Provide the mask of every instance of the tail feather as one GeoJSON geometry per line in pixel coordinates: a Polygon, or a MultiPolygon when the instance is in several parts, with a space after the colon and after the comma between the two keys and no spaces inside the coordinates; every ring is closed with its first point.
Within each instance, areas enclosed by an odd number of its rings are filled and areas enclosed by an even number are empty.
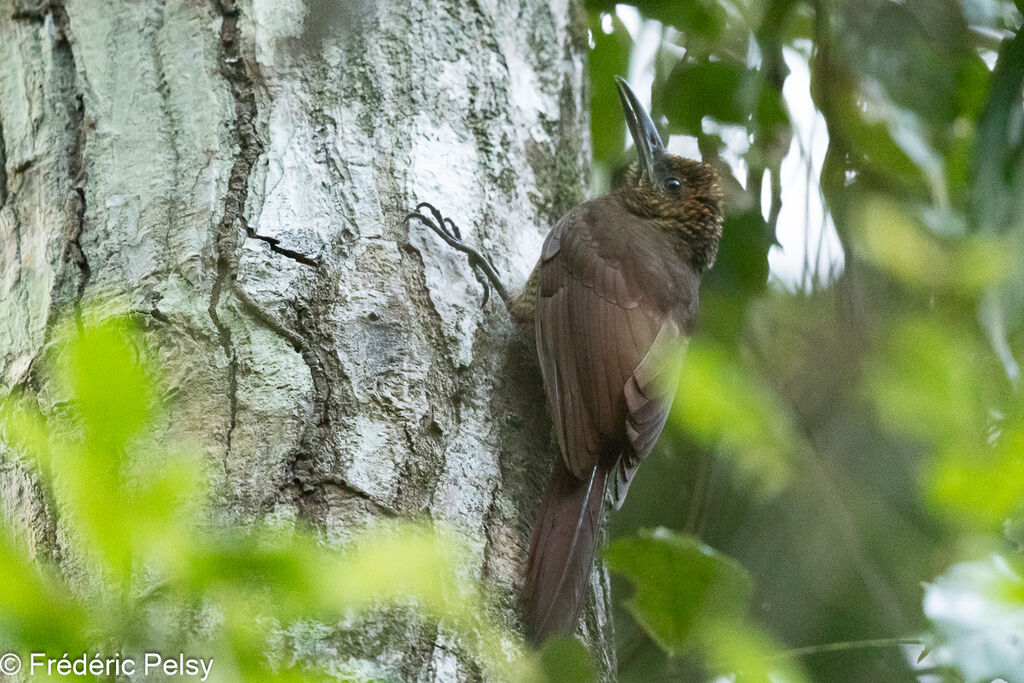
{"type": "Polygon", "coordinates": [[[552,474],[543,498],[531,541],[523,599],[527,636],[536,644],[541,644],[549,637],[574,630],[588,589],[594,556],[604,512],[604,495],[608,472],[606,468],[596,466],[587,480],[577,479],[559,460],[552,474]]]}

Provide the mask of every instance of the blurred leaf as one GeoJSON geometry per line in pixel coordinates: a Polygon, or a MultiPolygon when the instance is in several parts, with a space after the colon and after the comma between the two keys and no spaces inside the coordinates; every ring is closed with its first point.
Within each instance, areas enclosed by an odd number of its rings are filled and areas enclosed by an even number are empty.
{"type": "Polygon", "coordinates": [[[133,514],[125,516],[131,525],[132,544],[140,556],[148,558],[168,552],[176,552],[182,543],[188,543],[194,531],[193,527],[208,494],[205,463],[193,452],[153,451],[137,454],[136,472],[128,487],[127,500],[133,514]]]}
{"type": "Polygon", "coordinates": [[[737,618],[743,614],[752,589],[749,575],[739,564],[693,538],[659,528],[642,531],[636,536],[619,539],[610,544],[605,553],[609,568],[626,576],[634,586],[634,596],[627,601],[630,612],[661,647],[671,654],[680,654],[694,647],[707,624],[720,620],[737,618]]]}
{"type": "Polygon", "coordinates": [[[659,105],[670,121],[671,131],[692,135],[702,135],[702,121],[705,115],[721,123],[748,125],[756,123],[767,130],[788,123],[788,113],[778,90],[766,87],[762,73],[737,62],[687,59],[679,61],[658,93],[659,105]]]}
{"type": "Polygon", "coordinates": [[[1020,512],[1024,503],[1024,429],[1014,411],[999,422],[993,417],[1002,405],[1005,391],[1001,391],[996,361],[985,353],[985,343],[969,331],[922,316],[894,323],[879,348],[866,376],[869,395],[876,403],[880,420],[896,435],[912,435],[928,446],[932,456],[920,470],[929,502],[959,526],[969,525],[990,531],[998,530],[1009,516],[1020,512]]]}
{"type": "Polygon", "coordinates": [[[735,211],[726,215],[717,258],[713,268],[704,275],[701,285],[702,315],[698,326],[702,333],[712,335],[717,342],[733,345],[742,335],[747,309],[754,297],[765,290],[769,275],[768,255],[771,243],[768,225],[758,207],[739,212],[735,211]]]}
{"type": "Polygon", "coordinates": [[[683,32],[692,46],[709,46],[720,38],[725,24],[725,12],[720,3],[714,0],[638,0],[635,5],[645,17],[659,21],[663,24],[673,26],[683,32]]]}
{"type": "Polygon", "coordinates": [[[1024,85],[1024,32],[1018,32],[1014,37],[1003,42],[992,77],[988,97],[978,121],[973,159],[974,176],[972,206],[975,223],[980,228],[991,231],[1001,231],[1018,226],[1018,221],[1024,216],[1022,212],[1021,163],[1022,127],[1020,117],[1015,115],[1020,109],[1021,90],[1024,85]]]}
{"type": "Polygon", "coordinates": [[[970,331],[951,327],[926,317],[919,317],[893,323],[881,343],[868,370],[866,386],[878,407],[877,412],[884,424],[897,434],[909,434],[933,444],[951,443],[960,444],[963,439],[984,443],[986,438],[992,386],[984,382],[984,366],[970,341],[970,331]]]}
{"type": "Polygon", "coordinates": [[[1007,244],[981,238],[943,239],[925,227],[910,212],[909,208],[891,201],[870,200],[859,206],[855,225],[861,245],[861,253],[868,259],[911,285],[920,287],[930,292],[944,291],[964,297],[977,296],[982,290],[999,282],[1012,272],[1013,254],[1007,248],[1007,244]]]}
{"type": "Polygon", "coordinates": [[[978,120],[972,159],[971,207],[973,226],[984,234],[1010,235],[1013,241],[1006,254],[1013,255],[1017,276],[1006,280],[989,292],[983,313],[994,349],[1001,356],[1009,374],[1013,377],[1021,350],[1014,349],[1011,338],[1024,324],[1024,251],[1021,247],[1022,225],[1024,221],[1024,120],[1021,116],[1021,92],[1024,85],[1024,32],[1019,32],[1013,37],[1003,41],[991,80],[988,96],[978,120]]]}
{"type": "Polygon", "coordinates": [[[770,87],[763,81],[762,75],[758,71],[759,94],[757,101],[755,113],[755,120],[758,125],[764,128],[766,133],[771,133],[774,127],[789,126],[789,114],[780,90],[770,87]]]}
{"type": "Polygon", "coordinates": [[[1019,322],[1021,313],[1024,309],[1024,304],[1021,299],[1024,289],[1019,277],[1006,278],[1002,286],[994,287],[984,293],[978,303],[978,318],[987,335],[993,351],[1002,364],[1007,379],[1016,386],[1019,386],[1021,375],[1020,365],[1010,340],[1011,321],[1015,319],[1019,322]]]}
{"type": "Polygon", "coordinates": [[[633,42],[626,28],[614,13],[606,15],[593,10],[590,14],[589,28],[594,44],[589,54],[589,79],[591,91],[590,113],[592,141],[595,161],[609,166],[618,160],[625,148],[625,137],[626,125],[617,94],[615,75],[625,77],[628,73],[629,60],[633,42]],[[602,28],[602,16],[608,16],[612,29],[611,34],[605,34],[602,28]]]}
{"type": "MultiPolygon", "coordinates": [[[[851,65],[861,75],[862,89],[866,94],[880,87],[878,98],[897,108],[913,112],[930,131],[938,131],[952,122],[958,114],[956,109],[958,73],[965,61],[977,58],[968,44],[968,27],[957,0],[937,0],[896,3],[879,0],[870,0],[860,7],[844,6],[844,24],[849,31],[847,48],[850,52],[851,65]]],[[[937,139],[927,136],[932,143],[937,139]]]]}
{"type": "Polygon", "coordinates": [[[703,638],[708,651],[708,658],[716,672],[733,674],[737,683],[755,682],[774,683],[800,683],[809,680],[797,662],[779,658],[779,647],[770,636],[761,630],[744,623],[727,622],[714,624],[703,638]]]}
{"type": "Polygon", "coordinates": [[[939,640],[928,656],[936,665],[954,665],[962,672],[967,680],[978,681],[1002,678],[1010,683],[1022,681],[1024,673],[1024,581],[1019,563],[1000,556],[994,556],[986,560],[957,564],[925,588],[924,613],[934,626],[939,640]]]}
{"type": "Polygon", "coordinates": [[[949,189],[951,206],[964,207],[970,205],[973,180],[973,172],[971,168],[971,158],[973,153],[975,129],[966,119],[962,120],[952,127],[944,161],[945,165],[946,184],[949,189]]]}
{"type": "Polygon", "coordinates": [[[24,557],[25,550],[13,542],[4,531],[0,531],[0,575],[4,585],[0,593],[0,649],[14,651],[21,645],[29,644],[36,650],[59,650],[74,651],[87,645],[86,636],[87,615],[85,609],[59,575],[47,566],[35,566],[24,557]]]}
{"type": "Polygon", "coordinates": [[[956,74],[957,80],[957,86],[956,90],[957,104],[956,108],[958,115],[974,120],[980,115],[985,105],[988,94],[992,74],[980,56],[974,55],[971,59],[965,60],[956,74]]]}
{"type": "Polygon", "coordinates": [[[926,178],[922,171],[893,138],[886,121],[864,118],[854,109],[829,121],[830,125],[845,137],[851,154],[855,156],[856,167],[867,174],[873,185],[892,189],[898,194],[902,193],[906,197],[913,197],[927,188],[926,178]]]}
{"type": "Polygon", "coordinates": [[[785,486],[790,476],[794,460],[808,453],[808,446],[795,430],[791,416],[784,410],[785,403],[755,371],[727,354],[721,347],[693,343],[687,353],[673,411],[673,419],[705,446],[721,448],[736,464],[741,474],[754,483],[762,496],[773,496],[785,486]]]}
{"type": "Polygon", "coordinates": [[[333,594],[339,605],[359,605],[359,601],[391,600],[412,595],[434,614],[454,614],[468,620],[473,618],[472,606],[469,601],[471,586],[455,573],[455,568],[467,561],[467,551],[451,537],[429,528],[407,525],[389,533],[379,530],[358,540],[356,552],[348,555],[336,570],[330,573],[332,581],[320,587],[328,597],[333,594]]]}
{"type": "Polygon", "coordinates": [[[88,439],[99,454],[117,459],[117,452],[148,420],[151,398],[148,378],[138,362],[137,353],[130,341],[130,333],[122,321],[109,319],[100,323],[87,325],[80,333],[71,337],[65,351],[65,382],[88,439]]]}
{"type": "Polygon", "coordinates": [[[553,639],[545,643],[540,655],[540,667],[544,675],[544,680],[554,683],[590,683],[599,680],[590,655],[583,643],[575,637],[567,636],[553,639]]]}
{"type": "Polygon", "coordinates": [[[1018,551],[1024,549],[1024,515],[1018,515],[1005,521],[1003,529],[1006,538],[1018,546],[1018,551]]]}
{"type": "Polygon", "coordinates": [[[997,530],[1003,527],[1009,518],[1019,518],[1024,509],[1024,430],[1019,427],[1008,433],[1001,434],[996,446],[984,446],[970,450],[952,447],[926,470],[929,493],[934,503],[943,508],[960,524],[972,524],[986,530],[997,530]]]}
{"type": "Polygon", "coordinates": [[[29,404],[27,400],[8,399],[0,399],[0,439],[29,459],[48,477],[52,476],[51,471],[51,463],[54,459],[54,445],[52,436],[44,418],[36,407],[29,404]]]}
{"type": "Polygon", "coordinates": [[[274,628],[300,620],[321,619],[329,624],[397,605],[452,632],[487,677],[497,680],[538,680],[539,663],[522,653],[521,639],[495,625],[485,611],[480,587],[467,569],[472,563],[458,533],[424,525],[399,522],[357,535],[343,551],[324,548],[309,531],[258,526],[247,529],[214,527],[203,515],[206,476],[200,458],[186,453],[171,454],[158,443],[146,443],[141,435],[152,412],[150,374],[133,352],[142,342],[120,323],[107,321],[75,329],[68,326],[56,353],[74,411],[68,419],[56,413],[45,420],[24,401],[6,400],[0,412],[4,441],[41,464],[42,482],[61,511],[69,510],[61,528],[75,556],[91,560],[75,567],[75,585],[46,567],[34,567],[4,533],[0,533],[0,573],[6,584],[0,595],[0,647],[14,651],[96,652],[179,651],[186,633],[192,647],[216,654],[218,676],[224,680],[325,680],[325,672],[295,660],[276,664],[269,645],[274,628]],[[193,613],[200,608],[216,612],[209,620],[193,613]],[[209,633],[195,633],[195,622],[209,633]]]}
{"type": "Polygon", "coordinates": [[[720,61],[705,61],[699,62],[681,61],[668,77],[661,100],[661,108],[670,121],[672,132],[698,136],[702,131],[702,118],[709,116],[722,123],[746,124],[751,112],[751,101],[743,101],[741,87],[749,85],[749,79],[756,78],[756,73],[736,63],[720,61]]]}
{"type": "MultiPolygon", "coordinates": [[[[715,0],[636,0],[625,4],[636,8],[645,18],[659,21],[663,24],[673,26],[686,33],[689,40],[700,39],[701,44],[714,43],[720,36],[725,24],[725,12],[720,3],[715,0]]],[[[588,10],[609,13],[613,13],[618,3],[613,0],[587,0],[585,4],[588,10]]]]}

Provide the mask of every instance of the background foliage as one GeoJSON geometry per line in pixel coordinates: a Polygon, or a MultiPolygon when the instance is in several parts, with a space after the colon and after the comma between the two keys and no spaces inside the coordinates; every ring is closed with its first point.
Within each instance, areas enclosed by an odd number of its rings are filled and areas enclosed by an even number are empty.
{"type": "Polygon", "coordinates": [[[1024,430],[1018,361],[1024,346],[1024,241],[1022,172],[1024,51],[1019,3],[963,0],[796,0],[609,3],[588,1],[592,40],[593,128],[599,183],[630,158],[608,88],[614,73],[645,74],[635,34],[661,36],[649,68],[653,114],[669,134],[695,137],[701,154],[726,176],[728,210],[721,255],[702,287],[702,321],[687,360],[671,428],[638,476],[625,507],[612,518],[609,563],[625,580],[616,585],[620,672],[624,680],[693,680],[716,672],[721,648],[759,642],[761,670],[791,665],[774,680],[1024,680],[1024,598],[1020,549],[1024,495],[1024,430]],[[824,267],[809,239],[800,277],[777,277],[767,265],[777,234],[799,235],[802,227],[777,223],[784,203],[820,193],[843,254],[824,267]],[[808,67],[815,114],[827,127],[827,150],[801,149],[801,127],[813,126],[783,93],[793,65],[808,67]],[[738,608],[720,596],[751,593],[742,626],[716,630],[711,621],[738,608]],[[781,172],[787,153],[803,159],[808,172],[795,183],[781,172]],[[641,531],[662,524],[681,534],[641,531]]]}
{"type": "MultiPolygon", "coordinates": [[[[1024,680],[1024,418],[1018,361],[1024,346],[1024,42],[1019,4],[997,0],[728,0],[644,1],[625,5],[589,0],[595,188],[606,188],[630,157],[612,76],[650,68],[652,113],[669,135],[688,137],[724,173],[728,215],[719,261],[702,286],[703,318],[690,349],[671,425],[611,523],[607,562],[616,577],[618,656],[622,680],[807,680],[1024,680]],[[768,266],[778,231],[783,202],[801,201],[821,194],[843,253],[827,267],[810,255],[798,279],[779,279],[768,266]],[[801,121],[784,91],[793,64],[807,64],[814,107],[829,133],[820,169],[810,165],[801,186],[785,179],[781,167],[790,153],[809,161],[817,150],[799,149],[801,121]],[[639,64],[650,44],[637,45],[638,27],[658,39],[650,64],[639,64]]],[[[73,577],[24,559],[18,539],[0,533],[0,650],[105,648],[131,653],[154,648],[216,655],[221,679],[308,678],[317,673],[287,654],[288,632],[319,619],[357,619],[371,610],[390,609],[439,621],[500,680],[588,680],[594,674],[581,647],[570,639],[554,643],[537,657],[523,655],[517,638],[489,621],[485,587],[460,573],[458,535],[421,524],[376,531],[341,551],[326,550],[296,523],[226,532],[209,526],[201,462],[193,454],[146,440],[146,424],[159,405],[142,343],[123,322],[80,323],[68,327],[51,370],[70,398],[45,416],[16,396],[3,405],[3,437],[35,470],[80,543],[73,577]]],[[[334,672],[337,676],[372,677],[373,672],[334,672]]]]}

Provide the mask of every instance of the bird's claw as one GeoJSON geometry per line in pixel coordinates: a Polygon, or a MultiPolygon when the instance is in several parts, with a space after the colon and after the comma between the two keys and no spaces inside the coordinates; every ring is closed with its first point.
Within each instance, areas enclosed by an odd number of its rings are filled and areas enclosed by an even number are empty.
{"type": "Polygon", "coordinates": [[[406,222],[414,218],[426,225],[451,247],[467,255],[469,261],[475,276],[483,288],[483,296],[481,306],[487,305],[490,295],[490,285],[488,281],[487,269],[494,271],[493,265],[475,249],[464,242],[459,227],[449,218],[444,217],[438,209],[428,202],[421,202],[406,217],[406,222]],[[430,216],[425,215],[421,210],[425,208],[430,212],[430,216]]]}

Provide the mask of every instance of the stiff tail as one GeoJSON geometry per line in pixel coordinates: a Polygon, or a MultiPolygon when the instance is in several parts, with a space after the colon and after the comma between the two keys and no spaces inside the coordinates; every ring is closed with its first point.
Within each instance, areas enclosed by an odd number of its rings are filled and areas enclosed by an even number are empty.
{"type": "Polygon", "coordinates": [[[527,636],[537,646],[551,636],[571,632],[575,629],[583,602],[586,596],[597,542],[604,511],[604,498],[607,470],[597,465],[586,480],[577,479],[559,459],[548,483],[533,532],[528,560],[523,600],[527,636]]]}

